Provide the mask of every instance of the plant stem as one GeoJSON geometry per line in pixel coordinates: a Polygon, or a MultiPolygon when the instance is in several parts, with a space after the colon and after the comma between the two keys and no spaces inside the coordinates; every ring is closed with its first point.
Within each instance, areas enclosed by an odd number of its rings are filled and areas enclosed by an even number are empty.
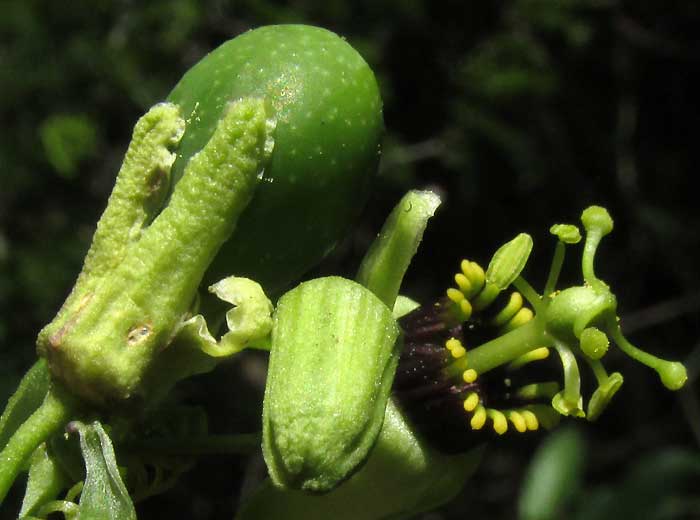
{"type": "Polygon", "coordinates": [[[0,454],[0,503],[1,503],[18,475],[22,470],[25,462],[37,447],[67,422],[72,411],[72,407],[60,391],[54,386],[49,391],[41,406],[20,426],[9,440],[6,446],[0,454]]]}

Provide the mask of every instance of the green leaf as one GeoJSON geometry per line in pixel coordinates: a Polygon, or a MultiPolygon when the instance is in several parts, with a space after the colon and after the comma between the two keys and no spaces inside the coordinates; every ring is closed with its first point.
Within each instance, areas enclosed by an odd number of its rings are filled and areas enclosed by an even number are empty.
{"type": "Polygon", "coordinates": [[[365,460],[380,431],[400,349],[397,344],[399,328],[389,309],[369,290],[352,281],[336,277],[328,277],[305,282],[280,298],[275,315],[270,362],[263,411],[263,452],[273,482],[278,486],[322,492],[331,490],[350,475],[365,460]]]}
{"type": "Polygon", "coordinates": [[[80,500],[80,509],[79,520],[136,520],[136,513],[130,497],[120,475],[111,441],[99,422],[95,421],[90,425],[74,422],[69,425],[76,429],[80,436],[80,444],[86,468],[86,477],[80,500]]]}
{"type": "Polygon", "coordinates": [[[42,123],[39,131],[45,155],[50,163],[63,178],[71,179],[77,176],[79,163],[87,158],[94,156],[97,148],[97,130],[92,120],[84,114],[57,114],[49,117],[42,123]]]}
{"type": "Polygon", "coordinates": [[[48,391],[50,378],[46,362],[42,359],[36,362],[23,377],[16,391],[9,400],[0,420],[0,451],[5,447],[9,439],[17,429],[42,403],[48,391]]]}
{"type": "Polygon", "coordinates": [[[579,432],[573,429],[564,429],[551,434],[538,449],[526,473],[518,506],[520,520],[547,520],[561,518],[564,507],[579,489],[584,466],[585,448],[583,438],[579,432]]]}
{"type": "Polygon", "coordinates": [[[387,219],[381,231],[365,256],[359,270],[356,280],[376,294],[389,308],[393,308],[404,275],[417,249],[427,225],[427,221],[431,218],[441,202],[439,197],[431,191],[410,191],[399,202],[387,219]]]}

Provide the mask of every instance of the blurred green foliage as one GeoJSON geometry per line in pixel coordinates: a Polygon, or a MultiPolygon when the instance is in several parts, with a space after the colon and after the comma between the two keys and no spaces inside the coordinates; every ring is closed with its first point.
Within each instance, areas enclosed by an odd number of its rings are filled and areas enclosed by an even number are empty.
{"type": "MultiPolygon", "coordinates": [[[[408,188],[431,187],[442,193],[446,202],[432,223],[406,281],[408,295],[425,301],[439,294],[463,255],[485,262],[498,245],[521,230],[533,233],[536,245],[526,275],[541,285],[551,249],[547,229],[553,221],[572,220],[590,203],[606,204],[615,218],[616,230],[601,252],[600,274],[615,285],[626,330],[642,345],[688,362],[692,381],[679,396],[663,392],[653,373],[627,366],[625,382],[610,409],[596,424],[580,429],[589,447],[578,497],[590,497],[591,503],[574,501],[568,510],[579,519],[612,518],[615,511],[640,518],[700,518],[698,487],[678,493],[697,477],[700,411],[697,375],[700,370],[700,278],[700,214],[694,181],[700,101],[700,4],[692,1],[522,0],[487,2],[444,0],[271,1],[173,0],[62,3],[37,0],[5,0],[0,7],[0,394],[5,398],[34,358],[35,332],[52,317],[73,283],[138,116],[168,93],[182,73],[208,51],[250,27],[273,23],[301,22],[324,26],[347,37],[374,67],[384,95],[387,132],[381,173],[373,200],[357,230],[316,273],[350,274],[389,210],[408,188]],[[655,489],[664,510],[623,508],[655,489]],[[671,439],[683,452],[667,448],[671,439]]],[[[203,461],[171,494],[139,504],[140,517],[230,518],[240,490],[258,471],[244,460],[235,457],[203,461]]],[[[432,518],[514,518],[525,470],[539,440],[527,439],[492,447],[489,461],[455,502],[432,518]]],[[[209,402],[213,431],[252,431],[259,427],[258,409],[263,359],[253,356],[181,389],[182,398],[209,402]],[[233,377],[250,382],[245,388],[230,389],[233,377]]],[[[613,365],[626,360],[611,352],[613,365]]]]}

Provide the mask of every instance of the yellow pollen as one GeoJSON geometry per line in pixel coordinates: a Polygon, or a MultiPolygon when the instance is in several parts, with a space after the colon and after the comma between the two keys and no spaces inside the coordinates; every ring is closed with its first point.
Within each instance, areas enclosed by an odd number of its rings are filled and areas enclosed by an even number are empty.
{"type": "Polygon", "coordinates": [[[508,322],[507,327],[510,330],[514,329],[523,325],[533,319],[534,315],[532,310],[526,307],[523,307],[518,311],[512,319],[508,322]]]}
{"type": "Polygon", "coordinates": [[[472,287],[470,282],[468,278],[462,273],[457,273],[454,278],[455,282],[459,288],[462,292],[466,293],[470,292],[472,287]]]}
{"type": "Polygon", "coordinates": [[[521,433],[525,432],[527,430],[527,426],[524,418],[520,412],[514,411],[510,411],[508,414],[508,418],[514,426],[517,431],[521,433]]]}
{"type": "Polygon", "coordinates": [[[527,429],[533,431],[539,429],[539,422],[536,416],[532,411],[528,410],[521,410],[520,412],[525,422],[527,429]]]}
{"type": "Polygon", "coordinates": [[[463,348],[465,347],[459,346],[450,351],[452,352],[451,353],[454,358],[457,359],[464,357],[466,354],[466,349],[463,348]]]}
{"type": "Polygon", "coordinates": [[[461,342],[457,339],[453,337],[446,341],[445,346],[448,350],[452,351],[455,347],[462,347],[461,342]]]}
{"type": "Polygon", "coordinates": [[[463,372],[463,380],[467,383],[471,383],[475,382],[478,376],[476,370],[472,369],[468,369],[463,372]]]}
{"type": "Polygon", "coordinates": [[[480,401],[479,396],[476,392],[471,392],[467,397],[464,402],[464,407],[465,411],[470,412],[474,411],[479,404],[480,401]]]}
{"type": "Polygon", "coordinates": [[[493,422],[493,427],[496,433],[500,435],[504,434],[508,429],[508,424],[506,418],[504,414],[498,410],[494,409],[488,409],[487,412],[488,416],[493,422]]]}
{"type": "Polygon", "coordinates": [[[492,320],[492,325],[499,327],[506,325],[516,314],[523,306],[523,299],[519,292],[512,292],[508,304],[501,309],[501,310],[492,320]]]}
{"type": "Polygon", "coordinates": [[[448,288],[446,292],[448,298],[455,303],[459,304],[459,303],[465,299],[465,297],[463,293],[457,289],[452,288],[448,288]]]}
{"type": "Polygon", "coordinates": [[[486,409],[481,405],[479,404],[470,421],[470,425],[473,430],[480,430],[484,425],[486,421],[487,416],[486,409]]]}

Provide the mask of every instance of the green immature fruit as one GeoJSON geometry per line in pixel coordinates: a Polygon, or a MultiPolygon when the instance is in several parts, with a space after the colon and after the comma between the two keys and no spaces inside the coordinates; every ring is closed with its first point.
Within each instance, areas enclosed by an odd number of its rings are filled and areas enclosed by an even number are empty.
{"type": "Polygon", "coordinates": [[[398,357],[397,339],[399,335],[398,326],[389,309],[371,292],[355,282],[336,277],[307,281],[280,298],[274,319],[270,362],[263,411],[263,452],[272,480],[276,486],[318,492],[329,491],[351,475],[366,458],[380,431],[398,357]]]}
{"type": "Polygon", "coordinates": [[[324,256],[343,235],[364,205],[378,161],[380,137],[383,127],[380,97],[374,75],[363,59],[345,40],[324,29],[300,25],[266,26],[243,34],[214,50],[186,73],[167,99],[179,105],[188,124],[172,173],[173,182],[177,182],[188,159],[206,143],[228,103],[242,97],[264,98],[269,115],[276,119],[275,150],[251,203],[242,216],[233,236],[223,247],[205,278],[205,282],[212,283],[228,275],[247,276],[259,282],[268,293],[273,293],[301,274],[324,256]]]}

